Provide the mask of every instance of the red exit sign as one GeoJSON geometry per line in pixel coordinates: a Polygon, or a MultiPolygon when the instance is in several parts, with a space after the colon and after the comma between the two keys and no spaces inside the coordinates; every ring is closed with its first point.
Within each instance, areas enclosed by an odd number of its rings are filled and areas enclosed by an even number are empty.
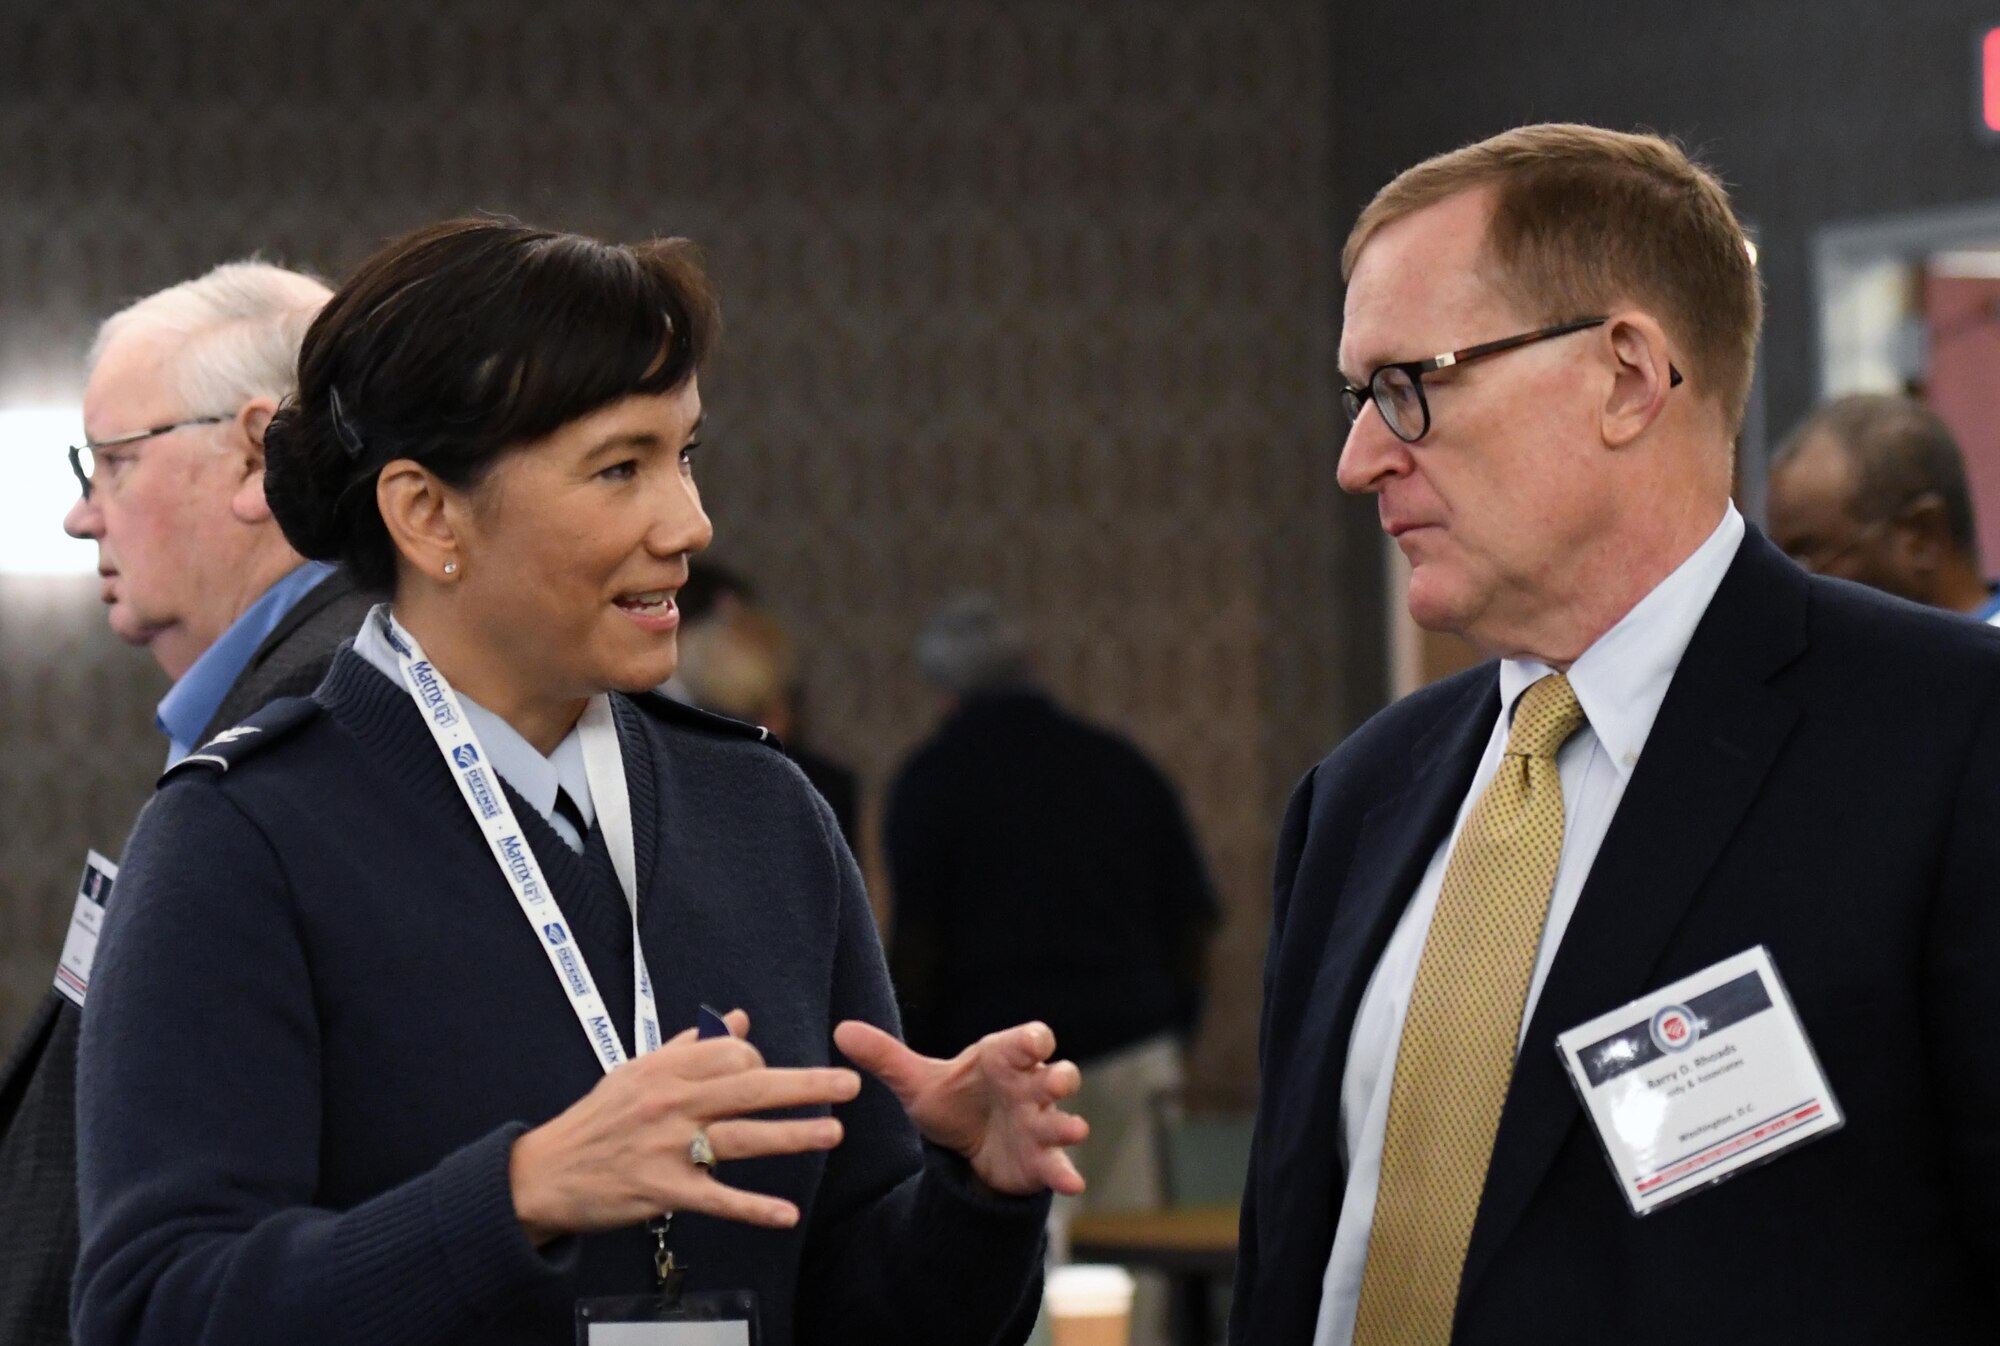
{"type": "Polygon", "coordinates": [[[2000,142],[2000,26],[1991,26],[1982,30],[1976,37],[1975,57],[1977,114],[1979,130],[1984,138],[2000,142]]]}

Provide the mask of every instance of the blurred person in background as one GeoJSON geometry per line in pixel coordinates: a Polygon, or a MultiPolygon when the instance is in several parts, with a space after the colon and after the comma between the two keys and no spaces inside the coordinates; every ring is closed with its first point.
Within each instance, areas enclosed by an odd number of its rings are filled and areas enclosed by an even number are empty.
{"type": "Polygon", "coordinates": [[[133,832],[105,924],[78,1070],[81,1249],[73,1301],[84,1346],[545,1345],[573,1339],[584,1311],[643,1313],[621,1340],[690,1340],[660,1323],[674,1296],[753,1295],[763,1344],[1018,1343],[1035,1314],[1048,1190],[1082,1187],[1064,1152],[1088,1128],[1055,1105],[1079,1084],[1045,1024],[1019,1024],[939,1061],[905,1047],[865,890],[825,804],[759,731],[650,694],[676,670],[679,590],[712,532],[693,473],[703,403],[696,373],[720,320],[706,279],[684,239],[619,245],[492,220],[456,220],[395,239],[355,271],[304,338],[298,392],[269,425],[269,501],[292,544],[382,596],[311,697],[274,702],[241,734],[173,768],[133,832]]]}
{"type": "MultiPolygon", "coordinates": [[[[707,620],[713,615],[730,616],[757,601],[757,594],[753,585],[737,571],[719,562],[699,557],[691,566],[688,581],[677,597],[677,607],[682,614],[683,634],[694,625],[707,620]]],[[[677,685],[671,682],[663,689],[671,694],[677,685]]]]}
{"type": "Polygon", "coordinates": [[[989,595],[965,595],[945,603],[926,621],[914,648],[922,675],[944,696],[944,721],[898,770],[886,806],[885,843],[892,884],[890,961],[911,1043],[924,1051],[1007,1024],[1030,1005],[1086,1071],[1082,1096],[1093,1134],[1077,1153],[1093,1209],[1162,1204],[1151,1102],[1180,1088],[1184,1043],[1193,1035],[1203,1004],[1207,945],[1218,916],[1205,865],[1174,787],[1134,744],[1061,708],[1032,677],[1021,628],[989,595]]]}
{"type": "MultiPolygon", "coordinates": [[[[273,523],[263,492],[263,436],[271,415],[293,388],[299,340],[330,291],[310,277],[259,262],[234,262],[138,301],[104,322],[95,341],[84,402],[85,443],[69,450],[82,493],[63,523],[72,537],[97,542],[102,595],[114,633],[148,649],[174,683],[157,711],[173,762],[275,697],[309,691],[323,676],[335,646],[357,626],[367,603],[327,567],[303,563],[273,523]]],[[[73,1092],[80,1009],[66,996],[50,991],[0,1076],[0,1340],[14,1346],[67,1341],[69,1284],[77,1253],[73,1092]]]]}
{"type": "Polygon", "coordinates": [[[737,595],[748,591],[719,583],[712,592],[729,595],[724,601],[704,603],[702,617],[684,617],[680,638],[681,658],[674,682],[690,703],[702,709],[768,728],[830,806],[851,850],[857,846],[858,783],[854,771],[804,745],[800,714],[802,688],[792,644],[775,616],[737,595]]]}
{"type": "Polygon", "coordinates": [[[1976,524],[1961,451],[1948,425],[1930,407],[1901,395],[1865,394],[1840,398],[1812,412],[1789,435],[1773,457],[1768,490],[1768,515],[1771,539],[1809,571],[1859,582],[1915,602],[1963,613],[1990,624],[2000,622],[2000,598],[1981,573],[1976,524]]]}

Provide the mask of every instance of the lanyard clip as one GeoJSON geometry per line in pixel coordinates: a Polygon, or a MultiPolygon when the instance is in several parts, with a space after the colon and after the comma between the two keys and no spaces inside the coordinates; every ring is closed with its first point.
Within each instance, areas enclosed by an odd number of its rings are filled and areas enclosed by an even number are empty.
{"type": "Polygon", "coordinates": [[[670,1251],[657,1254],[655,1261],[657,1289],[663,1306],[669,1309],[676,1308],[681,1300],[686,1268],[678,1265],[670,1251]]]}
{"type": "Polygon", "coordinates": [[[681,1298],[687,1268],[677,1263],[668,1246],[668,1237],[671,1225],[671,1217],[662,1217],[649,1222],[649,1229],[655,1240],[654,1262],[656,1277],[656,1290],[660,1296],[663,1307],[670,1309],[677,1307],[681,1298]]]}

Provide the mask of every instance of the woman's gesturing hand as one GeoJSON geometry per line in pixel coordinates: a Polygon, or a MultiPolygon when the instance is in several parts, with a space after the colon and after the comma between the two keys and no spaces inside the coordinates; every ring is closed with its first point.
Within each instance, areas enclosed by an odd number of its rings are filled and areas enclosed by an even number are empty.
{"type": "Polygon", "coordinates": [[[845,1068],[783,1069],[766,1067],[760,1054],[746,1039],[749,1016],[737,1010],[726,1016],[732,1035],[702,1041],[692,1029],[610,1073],[570,1109],[516,1141],[509,1163],[516,1215],[537,1246],[564,1235],[627,1226],[670,1211],[692,1211],[751,1224],[782,1228],[796,1224],[800,1215],[794,1203],[725,1186],[692,1161],[690,1146],[697,1129],[705,1131],[718,1161],[834,1148],[842,1138],[842,1125],[832,1117],[753,1121],[747,1115],[772,1109],[847,1102],[859,1093],[860,1077],[845,1068]]]}
{"type": "Polygon", "coordinates": [[[1085,1184],[1064,1149],[1084,1140],[1089,1128],[1083,1118],[1060,1111],[1056,1104],[1076,1093],[1082,1081],[1077,1066],[1067,1061],[1048,1063],[1056,1045],[1053,1030],[1037,1022],[990,1034],[948,1061],[920,1055],[891,1035],[865,1022],[850,1020],[835,1028],[835,1043],[850,1060],[877,1077],[894,1092],[925,1138],[968,1159],[975,1174],[992,1189],[1009,1195],[1032,1195],[1047,1187],[1067,1196],[1081,1192],[1085,1184]]]}

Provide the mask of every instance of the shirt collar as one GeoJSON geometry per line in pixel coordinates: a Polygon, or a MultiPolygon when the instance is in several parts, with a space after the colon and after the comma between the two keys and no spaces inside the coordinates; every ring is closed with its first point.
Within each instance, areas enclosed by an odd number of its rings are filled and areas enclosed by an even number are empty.
{"type": "Polygon", "coordinates": [[[2000,586],[1989,586],[1989,596],[1986,602],[1973,613],[1974,618],[1982,623],[1993,624],[2000,623],[2000,586]]]}
{"type": "Polygon", "coordinates": [[[261,645],[308,592],[333,572],[333,566],[309,561],[294,568],[260,595],[187,670],[157,705],[156,725],[170,740],[169,766],[190,753],[261,645]]]}
{"type": "MultiPolygon", "coordinates": [[[[580,734],[574,729],[545,757],[504,719],[454,688],[487,760],[504,780],[546,819],[553,819],[558,787],[567,792],[581,813],[586,831],[595,820],[580,734]]],[[[354,651],[382,672],[399,688],[405,688],[400,663],[383,630],[389,606],[383,603],[373,610],[354,641],[354,651]]]]}
{"type": "MultiPolygon", "coordinates": [[[[1735,557],[1745,533],[1744,520],[1732,502],[1714,530],[1700,546],[1572,664],[1567,676],[1590,725],[1617,772],[1629,780],[1676,671],[1696,628],[1735,557]]],[[[1555,670],[1537,660],[1503,660],[1499,680],[1503,714],[1529,685],[1555,670]]]]}

